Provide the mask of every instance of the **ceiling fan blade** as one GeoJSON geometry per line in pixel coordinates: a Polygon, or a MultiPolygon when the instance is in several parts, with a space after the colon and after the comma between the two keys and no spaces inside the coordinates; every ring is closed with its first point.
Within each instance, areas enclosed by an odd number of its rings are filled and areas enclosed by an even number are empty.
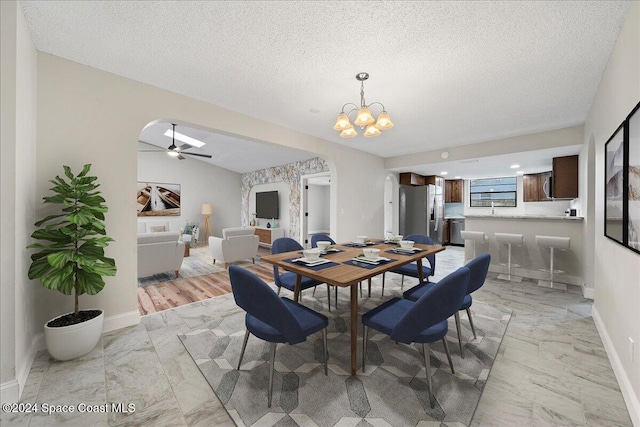
{"type": "Polygon", "coordinates": [[[212,158],[212,156],[211,155],[201,154],[196,153],[182,152],[181,154],[193,156],[195,156],[207,158],[212,158]]]}
{"type": "Polygon", "coordinates": [[[158,150],[138,150],[138,152],[166,152],[166,150],[160,149],[158,150]]]}
{"type": "Polygon", "coordinates": [[[193,146],[189,144],[184,144],[180,146],[179,145],[178,150],[182,151],[188,149],[193,148],[193,146]]]}
{"type": "Polygon", "coordinates": [[[177,158],[179,160],[183,160],[186,158],[181,155],[178,155],[177,158]]]}

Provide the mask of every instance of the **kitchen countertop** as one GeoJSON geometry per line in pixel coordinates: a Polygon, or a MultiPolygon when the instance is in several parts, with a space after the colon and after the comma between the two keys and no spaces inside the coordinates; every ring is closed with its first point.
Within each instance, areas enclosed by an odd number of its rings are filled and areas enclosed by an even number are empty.
{"type": "Polygon", "coordinates": [[[523,219],[546,220],[561,220],[578,221],[582,221],[584,217],[576,216],[554,215],[501,215],[495,214],[493,215],[466,215],[465,218],[470,219],[478,218],[479,219],[523,219]]]}

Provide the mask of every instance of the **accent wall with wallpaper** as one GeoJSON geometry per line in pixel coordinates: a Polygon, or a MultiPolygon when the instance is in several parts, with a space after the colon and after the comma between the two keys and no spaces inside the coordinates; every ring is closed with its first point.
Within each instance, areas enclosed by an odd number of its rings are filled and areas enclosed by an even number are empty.
{"type": "MultiPolygon", "coordinates": [[[[255,210],[255,191],[268,191],[279,190],[280,217],[277,227],[285,229],[285,235],[299,241],[300,227],[300,188],[301,176],[316,173],[330,171],[327,164],[322,158],[315,158],[307,160],[296,162],[242,174],[242,226],[248,226],[255,210]]],[[[258,226],[266,226],[266,221],[260,220],[258,226]]]]}

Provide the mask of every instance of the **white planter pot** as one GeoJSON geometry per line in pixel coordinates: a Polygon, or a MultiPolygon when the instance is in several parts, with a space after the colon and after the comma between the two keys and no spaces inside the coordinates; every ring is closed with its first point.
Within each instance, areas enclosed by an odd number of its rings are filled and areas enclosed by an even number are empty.
{"type": "Polygon", "coordinates": [[[45,324],[44,329],[45,341],[49,352],[52,357],[60,361],[70,360],[84,355],[93,350],[99,341],[103,330],[104,315],[104,311],[99,309],[90,309],[102,311],[99,315],[87,321],[69,326],[57,327],[48,327],[47,325],[50,321],[45,324]]]}

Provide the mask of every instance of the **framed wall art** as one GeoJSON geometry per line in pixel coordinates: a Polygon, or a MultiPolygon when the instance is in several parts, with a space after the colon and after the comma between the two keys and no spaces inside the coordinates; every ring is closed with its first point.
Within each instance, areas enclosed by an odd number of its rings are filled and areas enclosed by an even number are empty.
{"type": "Polygon", "coordinates": [[[639,103],[632,112],[627,120],[628,149],[627,178],[627,211],[628,215],[627,236],[627,246],[640,254],[640,114],[639,103]]]}
{"type": "Polygon", "coordinates": [[[605,180],[604,185],[605,201],[604,208],[605,217],[604,232],[605,236],[640,254],[640,108],[639,102],[625,120],[616,130],[605,144],[605,180]]]}
{"type": "Polygon", "coordinates": [[[609,139],[605,145],[605,236],[606,236],[624,245],[624,240],[623,236],[624,232],[623,210],[624,188],[624,160],[625,154],[624,145],[624,123],[614,133],[609,139]]]}
{"type": "Polygon", "coordinates": [[[137,216],[180,216],[180,195],[181,193],[180,184],[137,182],[137,216]]]}

